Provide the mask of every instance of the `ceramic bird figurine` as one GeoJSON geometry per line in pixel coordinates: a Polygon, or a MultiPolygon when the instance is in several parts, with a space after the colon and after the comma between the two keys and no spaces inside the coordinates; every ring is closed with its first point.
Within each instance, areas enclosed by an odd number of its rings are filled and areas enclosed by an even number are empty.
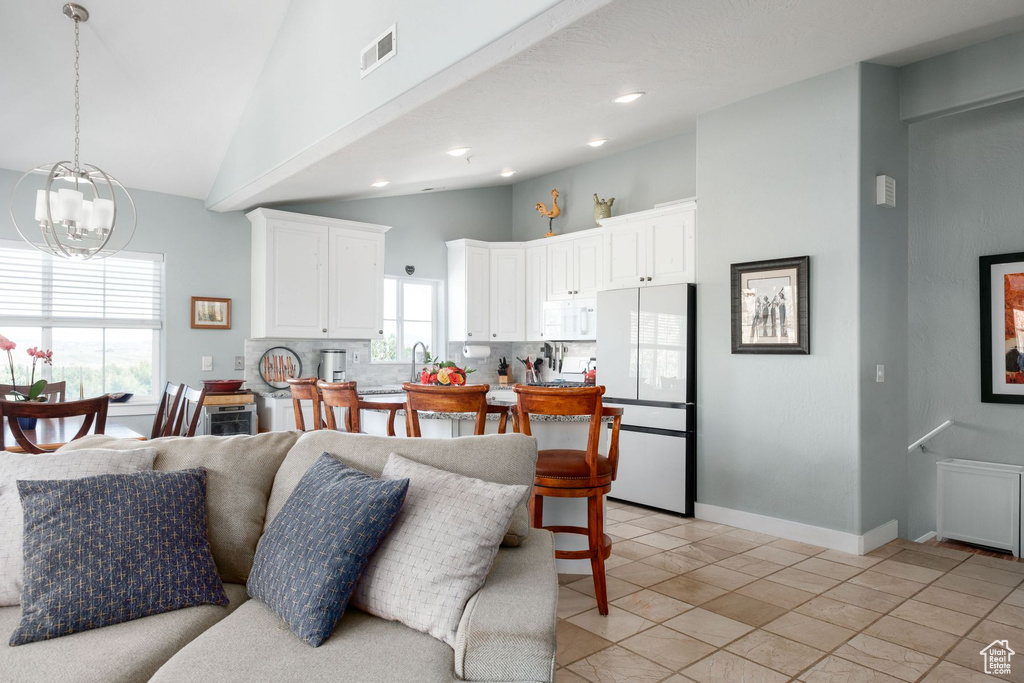
{"type": "Polygon", "coordinates": [[[557,201],[559,194],[558,189],[554,189],[551,191],[552,201],[552,207],[549,211],[543,202],[539,202],[535,205],[535,209],[543,216],[552,219],[558,217],[561,212],[561,208],[558,206],[557,201]]]}

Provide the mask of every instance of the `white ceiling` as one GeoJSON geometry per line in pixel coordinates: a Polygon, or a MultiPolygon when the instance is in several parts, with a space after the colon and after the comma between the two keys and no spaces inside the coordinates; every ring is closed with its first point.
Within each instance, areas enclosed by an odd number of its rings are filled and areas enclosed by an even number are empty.
{"type": "Polygon", "coordinates": [[[311,160],[307,167],[266,189],[260,188],[234,208],[301,199],[370,197],[416,193],[428,187],[451,189],[509,184],[695,128],[697,113],[861,61],[900,65],[1024,28],[1024,4],[1017,0],[716,0],[617,0],[478,76],[320,160],[311,160]],[[648,95],[630,106],[611,103],[615,95],[642,90],[648,95]],[[469,162],[443,154],[454,146],[472,146],[469,162]],[[598,151],[584,145],[591,138],[610,138],[598,151]],[[505,167],[519,172],[507,181],[497,175],[505,167]],[[378,178],[392,183],[382,190],[369,187],[378,178]]]}
{"type": "MultiPolygon", "coordinates": [[[[433,101],[395,117],[379,110],[370,116],[381,125],[354,124],[370,132],[323,157],[323,150],[296,150],[287,172],[235,192],[230,209],[297,200],[408,194],[430,187],[460,188],[512,183],[694,128],[697,113],[863,60],[900,65],[1024,28],[1024,2],[1011,0],[617,0],[460,86],[439,86],[433,101]],[[649,95],[629,106],[611,104],[612,97],[637,89],[649,95]],[[471,146],[470,163],[443,154],[457,144],[471,146]],[[598,151],[583,144],[593,136],[612,139],[598,151]],[[520,172],[507,181],[496,175],[507,166],[520,172]],[[370,183],[383,178],[392,183],[381,191],[369,188],[370,183]]],[[[288,1],[186,0],[173,5],[127,0],[84,0],[93,17],[82,28],[82,159],[102,167],[128,186],[205,198],[287,9],[288,1]]],[[[6,95],[0,113],[0,168],[21,169],[70,156],[72,149],[72,25],[60,13],[60,0],[0,0],[0,91],[6,95]]],[[[402,107],[401,98],[381,108],[402,107]]]]}
{"type": "MultiPolygon", "coordinates": [[[[144,0],[78,0],[92,15],[81,27],[81,159],[104,169],[127,186],[205,199],[288,7],[288,0],[180,0],[172,4],[144,0]]],[[[73,150],[73,23],[60,13],[64,0],[0,0],[0,146],[0,168],[24,170],[40,164],[72,158],[73,150]]]]}

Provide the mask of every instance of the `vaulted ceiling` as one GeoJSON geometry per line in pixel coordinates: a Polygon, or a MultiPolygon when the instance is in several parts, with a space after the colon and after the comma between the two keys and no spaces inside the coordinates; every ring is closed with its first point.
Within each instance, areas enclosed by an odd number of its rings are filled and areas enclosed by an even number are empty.
{"type": "MultiPolygon", "coordinates": [[[[451,41],[466,51],[430,52],[431,42],[449,40],[442,30],[419,33],[403,23],[403,0],[385,4],[398,26],[398,55],[364,80],[302,92],[298,103],[275,102],[267,84],[314,65],[306,65],[281,41],[300,38],[318,0],[184,1],[172,5],[126,0],[83,0],[93,16],[82,28],[82,158],[109,171],[128,186],[206,199],[214,210],[242,209],[274,202],[407,194],[430,187],[451,189],[511,183],[693,128],[700,112],[863,60],[900,65],[1024,28],[1024,5],[1017,0],[742,0],[531,0],[528,17],[505,12],[482,26],[479,35],[451,41]],[[308,128],[302,112],[320,107],[339,114],[308,128]],[[648,95],[631,105],[612,104],[612,97],[636,90],[648,95]],[[440,64],[423,78],[413,67],[430,56],[440,64]],[[416,83],[391,88],[384,87],[394,78],[414,74],[416,83]],[[473,149],[462,159],[446,156],[446,149],[465,145],[473,149]],[[584,144],[597,136],[611,141],[597,150],[584,144]],[[344,110],[332,97],[365,105],[344,110]],[[383,190],[369,187],[377,179],[391,181],[383,190]],[[518,172],[507,180],[497,174],[506,167],[518,172]],[[259,133],[250,123],[264,121],[259,133]]],[[[53,0],[0,0],[0,168],[19,170],[70,156],[73,139],[72,27],[53,0]]],[[[372,25],[351,34],[368,39],[336,46],[347,61],[387,26],[372,25]]],[[[455,0],[433,3],[443,21],[445,7],[465,4],[455,0]]],[[[460,14],[459,37],[473,27],[472,19],[460,14]]]]}

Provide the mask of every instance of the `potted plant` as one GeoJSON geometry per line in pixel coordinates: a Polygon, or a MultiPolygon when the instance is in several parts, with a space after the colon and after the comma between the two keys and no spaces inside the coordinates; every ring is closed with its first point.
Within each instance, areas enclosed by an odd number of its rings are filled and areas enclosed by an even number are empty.
{"type": "MultiPolygon", "coordinates": [[[[36,347],[32,347],[26,350],[28,354],[32,359],[32,364],[27,394],[16,390],[11,391],[17,401],[26,401],[45,402],[48,397],[42,393],[47,385],[46,379],[34,380],[37,363],[52,364],[52,350],[43,350],[36,347]]],[[[12,386],[17,386],[14,361],[12,351],[16,349],[16,344],[0,334],[0,349],[7,352],[11,377],[12,386]]],[[[19,426],[24,430],[33,430],[36,426],[36,418],[18,418],[19,426]]]]}

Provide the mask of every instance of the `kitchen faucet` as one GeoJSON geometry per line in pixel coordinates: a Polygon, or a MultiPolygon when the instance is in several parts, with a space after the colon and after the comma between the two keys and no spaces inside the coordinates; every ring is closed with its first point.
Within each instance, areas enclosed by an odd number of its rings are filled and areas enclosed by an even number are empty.
{"type": "Polygon", "coordinates": [[[422,342],[416,342],[412,348],[412,361],[410,382],[414,383],[418,381],[416,369],[416,347],[422,347],[423,349],[424,361],[425,363],[428,355],[427,346],[422,342]]]}

